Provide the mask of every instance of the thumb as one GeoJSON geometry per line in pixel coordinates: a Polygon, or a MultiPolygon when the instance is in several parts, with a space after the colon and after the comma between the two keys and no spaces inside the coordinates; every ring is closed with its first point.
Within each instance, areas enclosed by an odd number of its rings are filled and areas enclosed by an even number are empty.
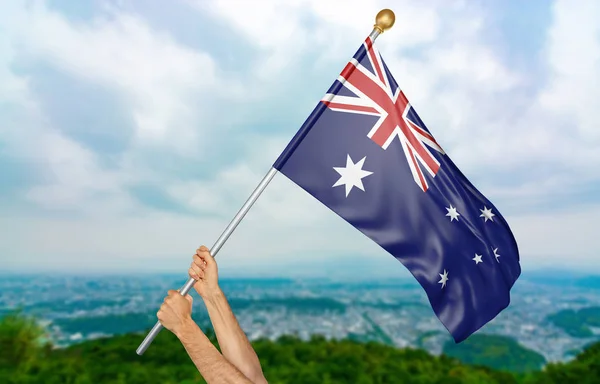
{"type": "MultiPolygon", "coordinates": [[[[185,298],[191,303],[193,302],[193,298],[192,297],[189,293],[184,296],[183,294],[182,296],[185,298]]],[[[179,288],[176,292],[178,292],[181,296],[181,293],[179,288]]]]}
{"type": "Polygon", "coordinates": [[[206,261],[207,265],[214,264],[214,258],[211,253],[209,249],[206,246],[202,245],[199,249],[202,253],[202,255],[206,261]]]}

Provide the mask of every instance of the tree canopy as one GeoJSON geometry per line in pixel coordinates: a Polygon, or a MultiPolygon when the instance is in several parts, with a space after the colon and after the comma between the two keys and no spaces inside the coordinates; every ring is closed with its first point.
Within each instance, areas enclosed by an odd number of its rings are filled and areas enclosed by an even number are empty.
{"type": "MultiPolygon", "coordinates": [[[[398,348],[373,342],[361,342],[349,340],[328,340],[320,336],[314,336],[307,342],[293,336],[283,336],[274,341],[263,339],[252,342],[270,384],[284,383],[329,384],[345,383],[364,384],[402,383],[411,384],[450,384],[459,383],[476,384],[485,383],[512,384],[597,383],[600,376],[600,343],[591,345],[571,362],[550,364],[540,370],[524,372],[511,372],[479,365],[470,365],[448,355],[434,356],[422,349],[398,348]]],[[[123,383],[132,384],[143,383],[180,384],[205,383],[178,340],[169,332],[161,332],[142,357],[134,353],[146,333],[129,334],[83,342],[63,349],[56,349],[45,339],[43,329],[32,319],[15,312],[0,319],[0,382],[12,384],[39,383],[54,384],[123,383]]],[[[212,329],[204,329],[210,339],[217,345],[212,329]]]]}

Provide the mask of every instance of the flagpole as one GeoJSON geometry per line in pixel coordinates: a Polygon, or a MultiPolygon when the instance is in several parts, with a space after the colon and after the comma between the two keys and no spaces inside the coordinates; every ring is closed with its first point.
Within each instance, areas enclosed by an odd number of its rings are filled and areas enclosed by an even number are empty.
{"type": "MultiPolygon", "coordinates": [[[[228,239],[255,202],[262,193],[278,171],[275,167],[271,167],[247,200],[217,240],[210,250],[212,256],[215,257],[226,241],[228,239]]],[[[376,16],[376,20],[373,30],[369,36],[373,41],[381,34],[393,26],[395,21],[395,14],[389,9],[382,9],[376,16]]],[[[136,351],[137,355],[142,355],[146,350],[164,326],[158,321],[145,338],[136,351]]],[[[189,292],[195,283],[194,279],[191,277],[179,291],[180,294],[184,296],[189,292]]]]}
{"type": "MultiPolygon", "coordinates": [[[[210,250],[212,256],[215,256],[253,205],[258,198],[266,188],[277,172],[275,168],[272,167],[264,177],[238,212],[217,240],[210,250]]],[[[136,351],[137,355],[142,355],[163,327],[159,320],[157,322],[140,345],[136,351]]],[[[191,290],[195,282],[194,278],[189,278],[189,279],[182,288],[180,288],[179,293],[184,296],[191,290]]]]}

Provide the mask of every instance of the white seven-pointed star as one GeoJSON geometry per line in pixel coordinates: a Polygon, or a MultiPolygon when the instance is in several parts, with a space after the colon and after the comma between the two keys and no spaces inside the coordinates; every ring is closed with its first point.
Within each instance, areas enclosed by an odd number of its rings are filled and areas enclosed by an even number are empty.
{"type": "Polygon", "coordinates": [[[370,175],[374,172],[367,171],[362,169],[366,156],[356,163],[354,164],[348,153],[347,158],[346,167],[334,167],[335,171],[337,171],[341,176],[338,180],[333,186],[334,187],[338,186],[345,185],[346,197],[347,197],[354,186],[364,191],[364,187],[362,182],[362,178],[370,175]]]}
{"type": "Polygon", "coordinates": [[[451,205],[450,204],[450,208],[446,208],[448,212],[448,213],[445,215],[450,217],[451,222],[456,219],[458,222],[458,216],[460,216],[460,214],[456,211],[456,207],[454,207],[451,205]]]}
{"type": "Polygon", "coordinates": [[[440,283],[441,283],[443,288],[445,287],[446,283],[449,279],[448,278],[448,273],[445,268],[443,274],[439,274],[441,278],[441,280],[437,282],[440,283]]]}
{"type": "Polygon", "coordinates": [[[495,215],[491,210],[484,206],[484,208],[483,210],[479,210],[483,213],[479,216],[485,218],[485,222],[487,222],[489,218],[493,223],[493,216],[495,216],[495,215]]]}
{"type": "Polygon", "coordinates": [[[499,248],[496,248],[493,250],[494,254],[495,259],[496,257],[497,262],[499,262],[498,258],[501,256],[497,253],[498,249],[499,248]]]}
{"type": "Polygon", "coordinates": [[[475,254],[475,257],[471,260],[474,260],[476,263],[477,264],[481,262],[482,262],[482,255],[475,254]]]}

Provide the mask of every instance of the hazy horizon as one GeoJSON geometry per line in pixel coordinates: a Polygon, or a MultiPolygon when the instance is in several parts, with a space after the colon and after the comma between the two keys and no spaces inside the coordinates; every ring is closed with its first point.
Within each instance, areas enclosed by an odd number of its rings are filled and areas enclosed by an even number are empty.
{"type": "MultiPolygon", "coordinates": [[[[222,263],[218,256],[218,262],[220,279],[236,278],[310,278],[351,279],[367,280],[372,279],[384,279],[388,280],[399,279],[404,280],[408,279],[417,281],[401,263],[390,256],[391,260],[382,260],[378,258],[366,266],[356,263],[364,260],[358,257],[350,258],[333,258],[319,262],[311,261],[311,265],[303,265],[299,262],[279,262],[276,268],[269,264],[236,266],[229,263],[222,263]]],[[[0,268],[0,277],[4,275],[19,275],[23,276],[34,275],[38,276],[51,275],[78,276],[90,276],[157,275],[180,277],[184,280],[187,276],[187,260],[173,260],[183,268],[159,268],[155,267],[147,268],[131,266],[125,268],[121,265],[116,265],[110,268],[100,269],[93,269],[77,268],[71,269],[49,268],[40,269],[30,268],[0,268]]],[[[600,276],[600,266],[593,268],[584,268],[556,266],[543,266],[535,265],[531,266],[527,263],[521,263],[522,271],[520,279],[524,277],[541,276],[547,274],[549,278],[554,279],[561,277],[574,278],[592,276],[600,276]]]]}

